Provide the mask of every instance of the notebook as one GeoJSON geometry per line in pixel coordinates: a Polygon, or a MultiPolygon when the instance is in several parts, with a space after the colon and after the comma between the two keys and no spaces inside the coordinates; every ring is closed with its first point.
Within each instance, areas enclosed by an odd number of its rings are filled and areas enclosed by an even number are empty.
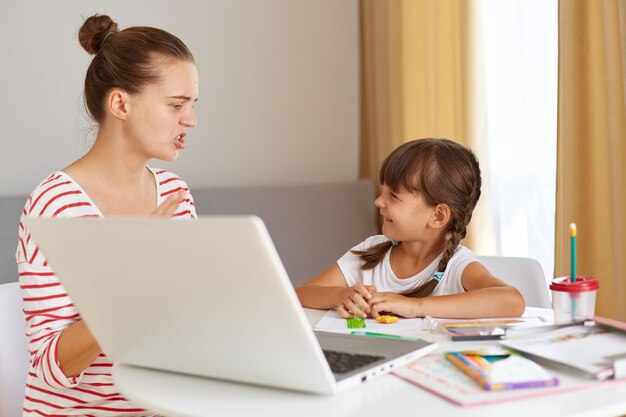
{"type": "Polygon", "coordinates": [[[116,363],[285,389],[324,394],[337,393],[395,369],[434,350],[435,343],[313,332],[263,221],[255,216],[208,216],[193,220],[175,220],[159,218],[79,218],[73,219],[27,218],[26,225],[103,350],[116,363]],[[356,356],[362,365],[356,369],[333,372],[325,357],[337,357],[345,363],[345,354],[356,356]]]}

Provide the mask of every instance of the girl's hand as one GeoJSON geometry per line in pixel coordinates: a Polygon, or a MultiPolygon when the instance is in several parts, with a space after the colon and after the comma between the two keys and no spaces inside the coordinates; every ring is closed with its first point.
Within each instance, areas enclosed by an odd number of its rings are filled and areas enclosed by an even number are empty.
{"type": "Polygon", "coordinates": [[[419,298],[407,297],[397,293],[389,292],[375,293],[369,301],[371,306],[371,313],[372,317],[376,318],[384,312],[391,313],[403,317],[413,318],[418,316],[419,298]]]}
{"type": "Polygon", "coordinates": [[[154,216],[171,217],[176,211],[178,207],[185,199],[187,195],[187,191],[182,190],[173,194],[166,199],[151,215],[154,216]]]}
{"type": "Polygon", "coordinates": [[[376,292],[376,288],[373,286],[367,286],[360,284],[354,285],[356,286],[346,288],[341,302],[337,307],[337,311],[342,317],[347,318],[357,316],[365,318],[369,314],[371,309],[368,300],[370,300],[376,292]]]}

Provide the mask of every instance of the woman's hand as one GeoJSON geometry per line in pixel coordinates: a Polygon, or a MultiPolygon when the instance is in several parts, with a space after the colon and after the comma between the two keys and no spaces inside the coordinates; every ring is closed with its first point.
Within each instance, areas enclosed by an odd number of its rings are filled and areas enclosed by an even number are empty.
{"type": "Polygon", "coordinates": [[[185,199],[187,195],[187,191],[182,190],[173,194],[166,199],[151,215],[154,216],[171,217],[176,211],[178,207],[185,199]]]}
{"type": "Polygon", "coordinates": [[[342,296],[342,300],[337,307],[337,311],[342,317],[347,318],[358,316],[363,318],[367,317],[371,310],[369,301],[376,292],[376,288],[373,286],[368,286],[360,284],[354,286],[345,288],[342,296]]]}
{"type": "Polygon", "coordinates": [[[371,315],[375,318],[379,316],[385,312],[394,314],[403,317],[413,318],[419,316],[419,310],[420,298],[407,297],[397,293],[389,292],[381,292],[373,295],[369,302],[371,306],[371,315]]]}

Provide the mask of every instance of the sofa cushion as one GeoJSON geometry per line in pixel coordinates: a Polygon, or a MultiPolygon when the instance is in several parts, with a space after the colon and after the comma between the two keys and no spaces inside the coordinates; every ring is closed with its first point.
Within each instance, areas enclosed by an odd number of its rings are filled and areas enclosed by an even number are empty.
{"type": "Polygon", "coordinates": [[[26,196],[11,196],[9,197],[0,197],[0,284],[17,281],[17,270],[15,256],[18,239],[18,234],[19,220],[27,198],[26,196]]]}
{"type": "MultiPolygon", "coordinates": [[[[369,236],[377,233],[373,186],[369,180],[309,185],[294,185],[192,189],[198,215],[231,214],[255,214],[262,218],[266,225],[293,284],[297,285],[315,276],[329,267],[346,251],[369,236]]],[[[0,283],[17,281],[17,270],[14,257],[17,243],[18,221],[27,197],[0,197],[0,283]]]]}
{"type": "Polygon", "coordinates": [[[320,273],[329,267],[349,249],[369,236],[377,233],[376,220],[377,216],[374,204],[374,188],[369,180],[348,182],[310,185],[293,185],[205,189],[192,190],[198,215],[217,214],[255,214],[263,219],[292,282],[296,286],[320,273]]]}

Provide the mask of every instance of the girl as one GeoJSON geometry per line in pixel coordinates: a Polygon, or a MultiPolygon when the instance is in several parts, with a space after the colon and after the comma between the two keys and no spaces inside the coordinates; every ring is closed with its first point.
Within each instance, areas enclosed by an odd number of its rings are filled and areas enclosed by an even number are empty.
{"type": "MultiPolygon", "coordinates": [[[[94,15],[85,21],[77,36],[84,49],[94,57],[86,73],[84,96],[87,110],[98,125],[96,139],[91,149],[81,158],[62,170],[53,173],[36,188],[27,201],[22,216],[70,217],[137,216],[154,215],[189,219],[196,217],[193,201],[186,184],[173,173],[146,166],[151,158],[173,161],[185,147],[187,129],[197,125],[192,105],[198,96],[198,77],[192,54],[178,38],[162,30],[149,27],[131,27],[120,31],[110,17],[94,15]]],[[[96,416],[151,415],[122,397],[112,382],[110,361],[103,353],[26,228],[20,220],[18,249],[16,256],[27,324],[31,362],[27,380],[23,415],[89,415],[96,416]]]]}
{"type": "Polygon", "coordinates": [[[464,146],[446,139],[422,139],[406,143],[394,150],[383,162],[380,172],[381,195],[374,201],[383,219],[382,235],[370,237],[340,258],[337,264],[295,290],[304,307],[323,309],[336,308],[343,317],[377,317],[383,313],[390,313],[404,317],[432,316],[436,317],[467,318],[515,316],[523,314],[525,306],[524,299],[518,291],[490,274],[470,250],[458,244],[466,236],[466,229],[480,195],[481,182],[479,164],[474,154],[464,146]]]}

